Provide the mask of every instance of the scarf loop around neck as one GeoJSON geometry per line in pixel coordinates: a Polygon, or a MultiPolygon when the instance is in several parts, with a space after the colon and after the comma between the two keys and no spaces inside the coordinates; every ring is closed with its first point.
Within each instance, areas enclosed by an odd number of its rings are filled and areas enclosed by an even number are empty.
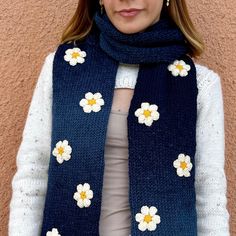
{"type": "Polygon", "coordinates": [[[194,185],[195,167],[197,99],[196,69],[194,63],[190,57],[186,55],[187,49],[181,31],[166,18],[162,18],[143,32],[128,35],[120,32],[112,25],[107,16],[96,13],[94,18],[95,26],[86,39],[75,46],[73,43],[65,43],[58,46],[53,63],[53,89],[51,150],[48,174],[48,184],[43,216],[41,236],[52,233],[63,236],[99,236],[99,220],[101,208],[102,190],[104,167],[104,150],[108,120],[111,109],[117,69],[120,63],[139,64],[139,71],[127,118],[127,126],[129,146],[129,199],[131,215],[130,232],[132,236],[197,236],[197,217],[195,205],[195,192],[194,185]]]}
{"type": "Polygon", "coordinates": [[[153,25],[148,27],[145,32],[141,32],[130,34],[125,34],[119,31],[114,27],[106,14],[102,15],[102,16],[97,12],[94,19],[98,28],[100,32],[100,45],[102,49],[114,59],[122,63],[134,64],[145,63],[155,63],[163,61],[173,61],[176,57],[187,53],[187,48],[184,40],[184,36],[182,32],[172,23],[170,19],[164,16],[161,17],[160,20],[153,25]]]}

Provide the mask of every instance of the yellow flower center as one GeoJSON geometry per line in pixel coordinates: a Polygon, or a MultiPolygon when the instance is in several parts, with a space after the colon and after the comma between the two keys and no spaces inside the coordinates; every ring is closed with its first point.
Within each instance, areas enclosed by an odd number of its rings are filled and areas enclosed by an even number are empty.
{"type": "Polygon", "coordinates": [[[88,104],[91,105],[96,104],[96,100],[93,98],[94,99],[90,99],[88,100],[88,104]]]}
{"type": "Polygon", "coordinates": [[[144,110],[143,114],[146,118],[150,116],[151,116],[151,112],[148,110],[144,110]]]}
{"type": "Polygon", "coordinates": [[[148,223],[152,221],[152,217],[149,213],[148,215],[145,215],[144,220],[147,224],[148,223]]]}
{"type": "Polygon", "coordinates": [[[83,200],[87,198],[86,193],[87,192],[82,191],[80,194],[81,199],[83,200]]]}
{"type": "Polygon", "coordinates": [[[58,150],[58,152],[61,156],[64,152],[64,148],[63,147],[59,147],[58,150]]]}
{"type": "Polygon", "coordinates": [[[72,54],[72,58],[76,58],[75,59],[81,55],[77,52],[73,52],[72,54]]]}
{"type": "Polygon", "coordinates": [[[187,163],[184,161],[180,163],[180,167],[183,169],[187,168],[187,163]]]}
{"type": "Polygon", "coordinates": [[[179,64],[175,66],[177,67],[176,68],[181,71],[182,70],[184,69],[183,65],[179,64]]]}

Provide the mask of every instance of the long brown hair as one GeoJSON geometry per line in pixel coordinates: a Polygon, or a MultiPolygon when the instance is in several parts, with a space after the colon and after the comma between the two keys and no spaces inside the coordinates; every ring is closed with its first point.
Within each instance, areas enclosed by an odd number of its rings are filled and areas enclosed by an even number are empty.
{"type": "MultiPolygon", "coordinates": [[[[195,28],[191,19],[190,18],[185,0],[171,0],[168,8],[164,2],[161,14],[167,14],[175,23],[178,26],[185,36],[187,44],[189,48],[189,55],[196,58],[202,54],[204,50],[204,43],[202,38],[195,28]]],[[[72,18],[71,18],[63,32],[60,43],[62,44],[67,42],[83,40],[87,36],[91,30],[93,25],[93,17],[96,10],[100,8],[99,1],[97,0],[79,0],[77,8],[72,18]]]]}

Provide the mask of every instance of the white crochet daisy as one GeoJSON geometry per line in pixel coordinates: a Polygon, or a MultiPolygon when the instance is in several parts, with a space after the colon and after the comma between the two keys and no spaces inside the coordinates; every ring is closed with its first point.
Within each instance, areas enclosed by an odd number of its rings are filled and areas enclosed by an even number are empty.
{"type": "Polygon", "coordinates": [[[68,49],[65,51],[64,60],[68,62],[71,66],[75,66],[78,63],[84,63],[85,59],[83,58],[86,57],[86,53],[85,51],[81,51],[81,49],[77,47],[76,47],[72,49],[68,49]]]}
{"type": "Polygon", "coordinates": [[[191,69],[190,65],[186,64],[183,60],[175,60],[173,63],[168,66],[168,70],[171,71],[173,76],[176,76],[181,75],[179,76],[184,77],[188,75],[188,71],[191,69]]]}
{"type": "Polygon", "coordinates": [[[98,92],[94,94],[90,92],[89,92],[85,94],[85,98],[81,99],[79,104],[80,104],[81,107],[83,107],[84,112],[89,113],[92,111],[95,112],[97,112],[101,110],[101,106],[104,105],[104,101],[102,97],[101,93],[98,92]]]}
{"type": "Polygon", "coordinates": [[[138,227],[140,231],[146,231],[144,230],[154,231],[159,223],[161,222],[160,217],[160,216],[156,214],[157,212],[157,208],[153,206],[150,207],[150,208],[147,206],[143,206],[141,209],[141,213],[137,213],[135,216],[136,221],[140,223],[139,224],[138,227]]]}
{"type": "Polygon", "coordinates": [[[87,183],[77,185],[77,192],[75,192],[73,197],[77,202],[77,206],[79,206],[81,208],[85,207],[89,207],[91,204],[91,200],[89,200],[93,198],[93,192],[90,188],[90,185],[87,183]]]}
{"type": "Polygon", "coordinates": [[[48,231],[46,234],[46,236],[61,236],[56,228],[53,228],[52,231],[48,231]]]}
{"type": "Polygon", "coordinates": [[[159,119],[160,115],[158,111],[157,112],[158,106],[154,104],[150,105],[148,102],[144,102],[140,105],[142,106],[135,111],[135,116],[138,117],[138,122],[141,124],[145,124],[147,126],[151,126],[153,122],[154,121],[159,119]]]}
{"type": "Polygon", "coordinates": [[[71,158],[71,155],[70,155],[72,151],[72,149],[70,145],[68,145],[68,141],[66,140],[61,141],[57,142],[55,147],[52,152],[52,153],[56,158],[57,162],[61,164],[64,160],[67,161],[71,158]]]}
{"type": "Polygon", "coordinates": [[[177,159],[173,162],[173,166],[177,169],[176,172],[178,176],[183,177],[181,176],[189,177],[190,175],[190,170],[191,170],[193,166],[190,160],[190,156],[186,155],[182,153],[178,155],[178,159],[177,159]]]}

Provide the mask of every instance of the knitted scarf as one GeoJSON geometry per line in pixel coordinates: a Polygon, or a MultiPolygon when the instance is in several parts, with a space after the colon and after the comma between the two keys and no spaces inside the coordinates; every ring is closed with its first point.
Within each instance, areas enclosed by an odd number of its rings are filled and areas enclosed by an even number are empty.
{"type": "Polygon", "coordinates": [[[98,236],[101,205],[104,165],[104,149],[108,121],[112,103],[116,75],[119,62],[132,64],[138,63],[140,67],[137,80],[127,118],[129,149],[129,199],[131,215],[131,236],[138,236],[193,236],[197,235],[197,219],[195,205],[195,191],[194,187],[195,165],[194,159],[196,142],[197,91],[196,76],[196,70],[193,60],[187,55],[188,49],[182,33],[178,27],[167,17],[161,17],[159,21],[139,33],[125,34],[117,30],[109,20],[106,14],[102,15],[96,11],[93,29],[85,39],[76,45],[72,42],[59,45],[56,51],[53,64],[53,89],[51,150],[48,174],[48,184],[43,217],[41,236],[59,235],[64,236],[98,236]]]}

